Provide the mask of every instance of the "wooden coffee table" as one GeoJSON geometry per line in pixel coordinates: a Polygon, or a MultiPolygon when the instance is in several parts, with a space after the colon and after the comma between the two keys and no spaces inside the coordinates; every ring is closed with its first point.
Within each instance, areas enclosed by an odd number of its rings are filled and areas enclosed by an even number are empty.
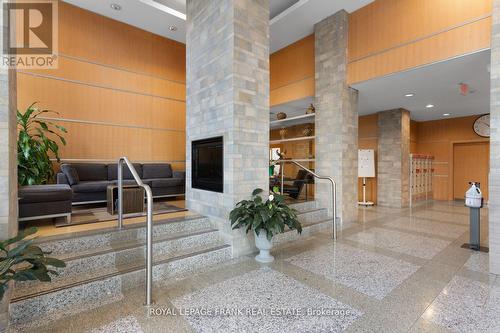
{"type": "MultiPolygon", "coordinates": [[[[123,187],[123,214],[136,213],[143,212],[144,210],[145,193],[144,188],[137,185],[127,185],[123,187]]],[[[108,185],[107,190],[107,209],[108,213],[112,215],[117,214],[118,210],[117,204],[118,204],[118,185],[108,185]]]]}

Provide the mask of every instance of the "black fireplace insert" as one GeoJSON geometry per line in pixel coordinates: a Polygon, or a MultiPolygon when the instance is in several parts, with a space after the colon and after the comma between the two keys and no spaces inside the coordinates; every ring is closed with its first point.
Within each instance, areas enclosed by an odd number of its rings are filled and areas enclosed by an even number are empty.
{"type": "Polygon", "coordinates": [[[207,139],[192,141],[192,188],[206,190],[216,192],[223,193],[223,137],[216,137],[207,139]]]}

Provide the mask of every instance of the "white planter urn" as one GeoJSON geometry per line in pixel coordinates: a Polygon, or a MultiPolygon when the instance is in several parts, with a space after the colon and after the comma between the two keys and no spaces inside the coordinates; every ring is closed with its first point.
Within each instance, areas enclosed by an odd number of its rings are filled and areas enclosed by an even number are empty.
{"type": "Polygon", "coordinates": [[[255,239],[255,243],[256,247],[260,250],[260,252],[255,258],[256,261],[263,263],[269,263],[274,261],[274,257],[270,255],[270,251],[272,248],[273,244],[272,243],[272,239],[270,242],[267,238],[266,231],[264,230],[260,230],[259,236],[254,230],[255,239]]]}

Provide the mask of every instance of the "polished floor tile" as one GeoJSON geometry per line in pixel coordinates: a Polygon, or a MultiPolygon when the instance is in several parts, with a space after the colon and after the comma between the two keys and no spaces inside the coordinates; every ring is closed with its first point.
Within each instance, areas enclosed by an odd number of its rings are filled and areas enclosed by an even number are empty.
{"type": "Polygon", "coordinates": [[[341,332],[361,316],[361,312],[289,277],[270,268],[263,268],[211,286],[173,300],[172,302],[180,312],[184,311],[188,312],[207,309],[213,312],[209,314],[194,313],[185,317],[197,332],[341,332]]]}
{"type": "Polygon", "coordinates": [[[423,319],[430,321],[445,327],[454,332],[500,332],[500,287],[492,283],[485,283],[458,276],[456,276],[451,281],[444,289],[423,315],[423,319]]]}
{"type": "Polygon", "coordinates": [[[444,240],[415,235],[397,231],[375,227],[366,231],[360,232],[348,237],[347,239],[372,246],[379,247],[393,251],[426,259],[430,259],[446,247],[450,242],[444,240]]]}
{"type": "Polygon", "coordinates": [[[354,289],[360,292],[377,299],[382,299],[396,287],[417,270],[419,266],[378,254],[355,248],[351,246],[342,244],[337,244],[334,246],[326,246],[310,251],[305,252],[285,260],[290,263],[354,289]]]}
{"type": "Polygon", "coordinates": [[[455,214],[451,212],[445,212],[428,209],[426,210],[421,210],[417,211],[412,215],[415,217],[432,220],[443,222],[454,223],[459,224],[463,224],[465,225],[469,223],[469,216],[462,213],[455,214]]]}
{"type": "Polygon", "coordinates": [[[487,253],[479,252],[474,252],[465,264],[464,267],[470,270],[482,273],[489,274],[489,257],[487,253]]]}
{"type": "Polygon", "coordinates": [[[453,238],[453,239],[459,237],[469,229],[465,226],[461,226],[448,223],[441,223],[434,221],[418,218],[402,217],[392,222],[386,223],[385,222],[384,226],[424,233],[446,237],[453,238]]]}
{"type": "MultiPolygon", "coordinates": [[[[118,301],[77,314],[66,312],[55,317],[62,319],[45,318],[38,327],[26,327],[26,332],[34,333],[133,332],[145,333],[242,332],[414,332],[500,332],[500,278],[489,273],[488,255],[459,247],[468,239],[468,210],[460,203],[429,202],[407,210],[377,207],[359,208],[359,219],[341,231],[337,241],[331,240],[331,229],[284,244],[272,249],[277,261],[269,265],[262,265],[254,261],[252,254],[198,273],[163,281],[154,287],[155,308],[194,311],[183,315],[150,315],[143,304],[144,289],[126,290],[123,298],[118,301]]],[[[482,209],[483,246],[488,246],[488,226],[487,209],[482,209]]]]}
{"type": "Polygon", "coordinates": [[[125,333],[144,333],[139,323],[135,317],[131,316],[126,316],[128,317],[118,319],[118,320],[112,322],[101,327],[95,328],[88,333],[114,333],[118,332],[125,333]]]}

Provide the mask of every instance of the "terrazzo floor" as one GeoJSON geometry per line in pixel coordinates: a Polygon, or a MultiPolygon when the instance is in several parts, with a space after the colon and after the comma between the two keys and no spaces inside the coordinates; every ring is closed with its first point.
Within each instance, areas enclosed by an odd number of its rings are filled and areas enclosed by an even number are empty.
{"type": "MultiPolygon", "coordinates": [[[[462,244],[468,241],[468,210],[459,203],[433,202],[410,209],[360,208],[357,223],[350,224],[340,232],[338,242],[333,242],[328,232],[320,233],[273,249],[276,260],[271,264],[259,264],[249,256],[215,266],[210,270],[186,278],[164,281],[154,289],[155,305],[148,309],[142,306],[145,292],[141,289],[124,292],[123,299],[82,313],[46,323],[26,332],[145,332],[341,332],[500,332],[500,278],[488,272],[488,255],[461,248],[462,244]]],[[[483,209],[482,238],[487,241],[487,209],[483,209]]]]}

